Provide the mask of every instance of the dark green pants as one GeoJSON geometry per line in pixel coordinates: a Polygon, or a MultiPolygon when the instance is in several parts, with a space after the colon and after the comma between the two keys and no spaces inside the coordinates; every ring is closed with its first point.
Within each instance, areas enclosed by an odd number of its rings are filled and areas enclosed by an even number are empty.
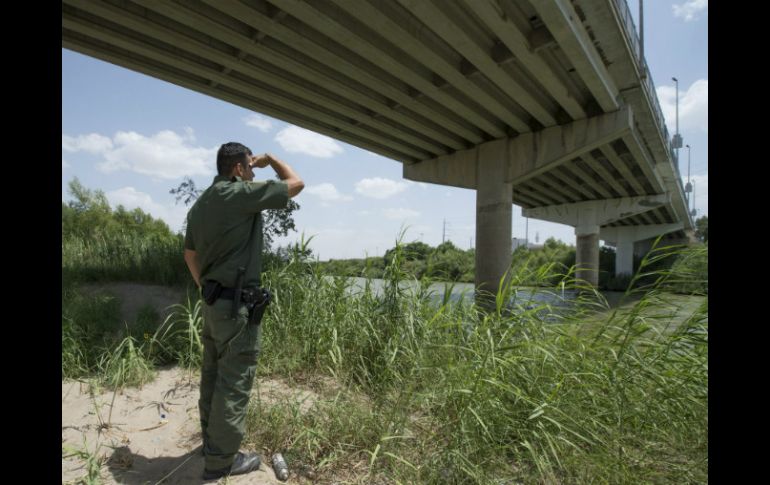
{"type": "Polygon", "coordinates": [[[220,299],[211,306],[203,303],[203,324],[202,339],[204,347],[199,406],[206,468],[210,471],[230,467],[245,434],[245,420],[259,352],[261,325],[248,325],[248,310],[241,304],[236,320],[230,318],[232,301],[220,299]]]}

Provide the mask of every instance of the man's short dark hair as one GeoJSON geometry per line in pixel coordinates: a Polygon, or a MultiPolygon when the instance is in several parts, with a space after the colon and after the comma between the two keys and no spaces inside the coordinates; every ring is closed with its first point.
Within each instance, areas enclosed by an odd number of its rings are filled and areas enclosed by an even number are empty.
{"type": "Polygon", "coordinates": [[[221,146],[217,153],[217,170],[219,175],[229,176],[237,164],[248,164],[249,158],[252,154],[251,150],[247,147],[240,143],[234,142],[229,142],[222,145],[221,146]]]}

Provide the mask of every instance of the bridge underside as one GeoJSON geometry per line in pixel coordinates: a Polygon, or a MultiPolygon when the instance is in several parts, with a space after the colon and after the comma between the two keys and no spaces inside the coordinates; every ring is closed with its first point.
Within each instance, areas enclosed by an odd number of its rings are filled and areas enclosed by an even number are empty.
{"type": "Polygon", "coordinates": [[[652,208],[606,221],[602,227],[661,227],[684,220],[684,229],[692,228],[655,96],[641,70],[620,4],[609,0],[394,0],[315,0],[311,2],[292,0],[62,0],[62,46],[327,135],[403,163],[405,178],[477,189],[477,246],[489,243],[484,262],[477,250],[477,285],[496,288],[509,260],[511,202],[530,210],[547,208],[542,217],[551,217],[560,206],[606,200],[636,201],[640,197],[670,195],[652,208]]]}

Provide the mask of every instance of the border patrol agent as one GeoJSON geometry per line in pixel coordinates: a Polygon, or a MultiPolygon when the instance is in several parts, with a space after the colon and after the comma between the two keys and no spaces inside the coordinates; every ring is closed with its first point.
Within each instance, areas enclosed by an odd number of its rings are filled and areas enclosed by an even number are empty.
{"type": "Polygon", "coordinates": [[[260,347],[261,318],[270,299],[269,291],[260,287],[260,264],[263,235],[261,211],[267,209],[281,209],[304,188],[304,184],[289,165],[268,154],[253,157],[251,150],[239,143],[231,142],[222,145],[217,154],[217,174],[212,184],[198,199],[188,213],[184,257],[190,271],[204,298],[202,342],[204,346],[199,405],[205,461],[204,480],[247,473],[260,468],[260,457],[255,453],[243,453],[238,451],[245,432],[245,419],[260,347]],[[254,183],[253,168],[262,168],[271,165],[280,179],[254,183]]]}

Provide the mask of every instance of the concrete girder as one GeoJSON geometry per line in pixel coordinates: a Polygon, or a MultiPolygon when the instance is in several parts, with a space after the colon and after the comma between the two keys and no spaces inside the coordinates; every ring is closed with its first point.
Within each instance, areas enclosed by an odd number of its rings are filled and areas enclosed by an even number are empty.
{"type": "Polygon", "coordinates": [[[598,232],[598,227],[609,224],[620,219],[645,212],[668,203],[670,198],[667,194],[649,196],[643,196],[579,202],[570,204],[548,206],[525,209],[521,212],[523,216],[574,226],[578,234],[594,232],[598,232]]]}
{"type": "MultiPolygon", "coordinates": [[[[621,137],[632,130],[633,116],[628,107],[615,112],[601,115],[585,120],[579,120],[566,125],[550,127],[536,133],[524,133],[512,139],[496,140],[488,143],[505,142],[506,148],[508,168],[505,180],[519,185],[534,177],[551,170],[578,156],[621,137]]],[[[477,156],[475,152],[487,143],[474,148],[404,166],[403,175],[406,179],[465,188],[476,188],[476,179],[472,172],[477,156]]],[[[613,198],[612,194],[603,189],[597,189],[605,198],[613,198]]],[[[595,184],[588,175],[584,181],[595,184]]]]}
{"type": "MultiPolygon", "coordinates": [[[[425,182],[464,188],[475,189],[477,186],[476,167],[479,149],[486,143],[470,149],[461,150],[449,155],[443,155],[436,158],[411,164],[404,164],[402,172],[404,178],[409,180],[425,182]]],[[[507,143],[509,139],[504,139],[500,140],[507,143]]]]}
{"type": "MultiPolygon", "coordinates": [[[[422,0],[397,0],[402,6],[419,15],[421,19],[431,29],[469,61],[506,95],[530,114],[544,126],[551,126],[556,125],[556,121],[552,114],[530,93],[497,65],[490,55],[491,47],[487,48],[480,45],[462,29],[453,28],[456,22],[449,16],[450,6],[446,5],[439,8],[433,3],[422,0]]],[[[522,133],[531,131],[525,120],[521,120],[515,125],[511,125],[517,132],[522,133]]]]}
{"type": "Polygon", "coordinates": [[[479,87],[460,72],[457,65],[460,61],[454,62],[432,49],[425,43],[425,39],[418,39],[416,35],[417,29],[402,25],[392,19],[380,9],[386,9],[390,6],[385,3],[379,3],[377,7],[365,1],[357,2],[352,2],[345,0],[330,0],[338,7],[346,13],[361,22],[371,24],[376,24],[378,33],[389,38],[398,39],[398,43],[401,48],[449,83],[458,90],[497,118],[511,126],[520,121],[494,97],[479,87]]]}
{"type": "Polygon", "coordinates": [[[571,186],[562,180],[558,178],[552,172],[550,173],[544,174],[541,178],[549,185],[560,192],[568,197],[570,202],[580,201],[582,198],[580,194],[571,188],[571,186]]]}
{"type": "Polygon", "coordinates": [[[539,202],[535,205],[542,206],[548,206],[558,204],[558,200],[550,193],[544,194],[526,185],[517,185],[514,192],[518,194],[522,194],[528,197],[533,200],[539,202]]]}
{"type": "Polygon", "coordinates": [[[527,184],[532,187],[540,193],[550,194],[548,195],[559,203],[564,204],[574,202],[564,195],[561,190],[556,187],[552,187],[545,183],[540,181],[540,179],[530,179],[527,184]]]}
{"type": "Polygon", "coordinates": [[[579,183],[574,176],[570,176],[565,173],[563,167],[560,167],[548,173],[554,177],[576,190],[588,198],[589,200],[597,198],[595,193],[591,192],[584,184],[579,183]]]}
{"type": "Polygon", "coordinates": [[[574,120],[587,117],[585,111],[570,93],[568,88],[554,74],[551,68],[537,55],[533,51],[529,41],[509,18],[504,14],[499,4],[485,0],[463,0],[466,6],[474,12],[494,33],[522,64],[526,65],[528,69],[559,104],[574,120]]]}
{"type": "Polygon", "coordinates": [[[609,244],[616,246],[615,265],[615,276],[630,275],[633,273],[634,242],[639,241],[684,229],[684,222],[677,222],[679,223],[641,226],[611,227],[604,227],[600,229],[600,238],[609,244]]]}
{"type": "Polygon", "coordinates": [[[633,131],[633,115],[629,107],[623,107],[617,111],[577,121],[564,125],[546,128],[535,133],[522,134],[511,140],[509,148],[511,165],[508,180],[518,184],[558,166],[570,160],[619,138],[633,131]]]}
{"type": "Polygon", "coordinates": [[[579,166],[575,162],[568,167],[568,170],[574,174],[587,187],[596,192],[600,195],[600,198],[609,199],[614,198],[614,196],[579,166]]]}
{"type": "Polygon", "coordinates": [[[571,61],[576,70],[598,103],[605,112],[616,111],[619,107],[618,98],[619,92],[617,87],[574,9],[571,3],[567,0],[556,0],[549,2],[533,1],[532,5],[548,29],[571,61]]]}
{"type": "MultiPolygon", "coordinates": [[[[398,112],[386,104],[387,98],[377,95],[372,90],[365,94],[342,83],[333,77],[317,70],[310,70],[301,62],[291,57],[272,50],[256,41],[247,45],[241,45],[248,40],[229,30],[222,32],[215,30],[208,33],[218,40],[235,44],[242,54],[234,56],[200,41],[161,26],[145,18],[109,4],[93,2],[86,0],[64,0],[64,3],[81,8],[88,8],[89,12],[133,31],[175,46],[221,64],[234,71],[265,79],[265,70],[250,62],[243,62],[246,53],[264,64],[280,65],[288,76],[280,79],[282,88],[291,92],[286,86],[289,75],[308,84],[320,86],[333,95],[344,99],[339,93],[345,93],[345,97],[370,111],[372,121],[381,118],[392,120],[388,130],[407,141],[414,138],[403,127],[411,129],[455,150],[466,147],[458,139],[448,136],[445,132],[398,112]]],[[[316,90],[314,99],[317,103],[324,96],[316,90]]],[[[270,72],[269,77],[276,78],[275,74],[270,72]]]]}
{"type": "MultiPolygon", "coordinates": [[[[311,39],[303,36],[281,23],[274,22],[272,18],[239,2],[224,1],[210,2],[210,6],[247,24],[266,33],[270,37],[291,46],[302,54],[327,65],[335,66],[336,70],[353,80],[396,102],[400,105],[433,121],[449,132],[473,143],[481,143],[483,139],[480,133],[458,123],[454,118],[443,113],[446,109],[439,103],[427,103],[408,94],[405,89],[399,89],[400,81],[384,82],[392,77],[388,73],[373,65],[362,65],[362,61],[356,62],[335,53],[330,39],[322,45],[320,39],[311,39]]],[[[216,32],[219,37],[229,39],[224,42],[239,48],[247,48],[251,43],[249,38],[238,34],[207,17],[191,9],[189,5],[148,0],[131,0],[147,9],[196,29],[209,33],[216,32]]]]}
{"type": "Polygon", "coordinates": [[[68,37],[63,29],[62,36],[62,47],[111,63],[199,92],[206,94],[218,99],[301,126],[326,135],[406,163],[413,163],[416,159],[387,147],[342,133],[308,118],[304,118],[299,115],[289,114],[264,101],[249,97],[232,94],[219,88],[212,88],[208,82],[201,82],[171,70],[148,64],[115,52],[108,53],[94,48],[92,44],[81,40],[68,37]]]}
{"type": "MultiPolygon", "coordinates": [[[[354,32],[348,27],[342,25],[333,18],[318,10],[310,3],[300,2],[289,0],[271,0],[272,4],[312,27],[365,59],[377,59],[377,64],[386,71],[395,75],[428,97],[445,106],[486,132],[498,138],[505,136],[505,132],[490,122],[484,115],[477,113],[466,104],[462,104],[455,98],[437,88],[432,81],[432,75],[428,70],[423,68],[423,76],[414,71],[415,67],[405,64],[405,58],[398,52],[392,52],[387,55],[370,42],[364,34],[354,32]]],[[[223,0],[202,0],[212,6],[218,6],[223,0]]],[[[519,120],[519,127],[527,127],[523,120],[519,120]]]]}
{"type": "Polygon", "coordinates": [[[631,186],[636,193],[631,195],[644,195],[646,192],[626,164],[615,151],[612,146],[609,144],[599,148],[602,153],[631,186]]]}
{"type": "Polygon", "coordinates": [[[661,175],[663,184],[668,192],[675,195],[672,198],[671,210],[678,220],[686,221],[688,228],[693,228],[694,224],[689,213],[689,207],[682,184],[681,179],[671,163],[665,161],[662,163],[658,163],[656,167],[661,175]]]}
{"type": "Polygon", "coordinates": [[[623,135],[622,139],[637,162],[645,176],[649,181],[655,193],[661,193],[665,191],[664,184],[656,168],[654,161],[648,152],[640,137],[632,130],[623,135]]]}
{"type": "Polygon", "coordinates": [[[629,193],[617,179],[596,159],[589,153],[585,153],[581,155],[581,159],[593,170],[621,197],[628,197],[629,193]]]}
{"type": "MultiPolygon", "coordinates": [[[[273,103],[289,110],[303,112],[314,115],[314,118],[351,133],[371,140],[417,158],[424,152],[415,151],[415,147],[431,152],[445,152],[445,149],[407,133],[400,132],[395,139],[388,133],[394,131],[393,127],[350,108],[342,103],[319,96],[318,91],[312,91],[289,80],[283,80],[280,89],[290,96],[254,84],[241,81],[215,70],[182,58],[169,51],[147,44],[138,44],[136,39],[99,26],[92,25],[63,13],[61,26],[163,63],[172,63],[179,69],[215,81],[219,85],[226,86],[244,93],[264,97],[273,103]],[[314,104],[321,107],[359,121],[359,127],[351,127],[347,121],[325,111],[321,111],[313,107],[314,104]],[[381,132],[369,131],[373,128],[381,132]],[[412,147],[401,142],[411,143],[412,147]]],[[[241,70],[251,73],[255,79],[267,79],[270,74],[257,68],[250,68],[241,62],[241,70]]],[[[221,54],[216,62],[233,67],[221,54]]],[[[199,52],[206,56],[207,52],[203,49],[199,52]]]]}
{"type": "Polygon", "coordinates": [[[600,227],[600,239],[606,241],[610,246],[620,240],[630,240],[634,242],[654,237],[684,229],[684,223],[680,221],[675,223],[637,226],[611,227],[600,227]]]}

